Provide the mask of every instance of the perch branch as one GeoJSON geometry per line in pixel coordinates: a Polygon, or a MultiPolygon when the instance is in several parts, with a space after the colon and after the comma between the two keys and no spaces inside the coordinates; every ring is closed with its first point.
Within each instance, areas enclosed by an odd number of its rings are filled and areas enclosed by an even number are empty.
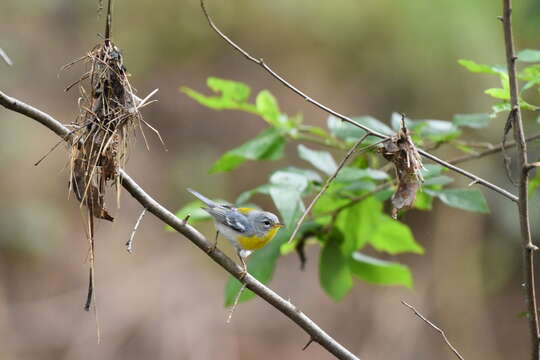
{"type": "MultiPolygon", "coordinates": [[[[211,250],[213,245],[196,229],[177,217],[144,191],[124,170],[119,169],[122,186],[148,211],[181,234],[202,250],[215,262],[240,281],[248,288],[299,326],[316,342],[337,358],[344,360],[360,360],[356,356],[330,336],[305,314],[289,301],[285,300],[276,293],[249,274],[246,274],[240,266],[218,249],[211,250]]],[[[0,105],[38,121],[64,139],[70,139],[70,130],[64,126],[58,121],[49,115],[27,104],[7,95],[0,91],[0,105]]]]}
{"type": "MultiPolygon", "coordinates": [[[[264,62],[262,58],[258,59],[251,55],[246,51],[234,42],[217,27],[210,16],[206,8],[204,0],[200,0],[201,7],[208,22],[212,29],[232,47],[246,58],[262,67],[266,71],[285,86],[303,98],[308,102],[332,115],[365,131],[368,135],[387,140],[388,136],[367,127],[340,113],[313,99],[303,92],[291,84],[264,62]]],[[[518,202],[518,197],[507,191],[471,173],[449,163],[421,149],[417,151],[423,156],[443,166],[472,180],[476,183],[480,184],[498,193],[515,202],[518,202]]]]}
{"type": "Polygon", "coordinates": [[[417,316],[426,323],[438,332],[439,332],[441,336],[447,345],[451,350],[460,360],[464,360],[464,359],[455,347],[451,344],[446,335],[444,331],[438,327],[433,323],[416,310],[417,309],[404,301],[401,301],[402,304],[412,310],[416,316],[417,316]]]}
{"type": "Polygon", "coordinates": [[[526,297],[528,308],[529,329],[531,338],[531,351],[532,359],[536,360],[540,359],[540,336],[538,323],[537,304],[535,289],[534,269],[533,254],[538,248],[532,243],[530,225],[528,201],[528,185],[529,165],[528,160],[527,145],[524,132],[518,93],[518,83],[516,73],[516,57],[512,31],[512,4],[511,0],[502,0],[503,12],[502,20],[505,44],[506,59],[509,78],[510,97],[513,115],[512,119],[512,123],[514,139],[517,143],[517,149],[519,166],[521,170],[519,180],[519,198],[518,205],[520,225],[522,240],[526,297]]]}

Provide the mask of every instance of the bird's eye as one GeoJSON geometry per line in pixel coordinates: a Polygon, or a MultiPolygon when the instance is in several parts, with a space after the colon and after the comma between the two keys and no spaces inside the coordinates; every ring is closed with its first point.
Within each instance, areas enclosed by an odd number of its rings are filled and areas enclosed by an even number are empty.
{"type": "Polygon", "coordinates": [[[265,226],[270,226],[270,221],[266,220],[263,222],[265,226]]]}

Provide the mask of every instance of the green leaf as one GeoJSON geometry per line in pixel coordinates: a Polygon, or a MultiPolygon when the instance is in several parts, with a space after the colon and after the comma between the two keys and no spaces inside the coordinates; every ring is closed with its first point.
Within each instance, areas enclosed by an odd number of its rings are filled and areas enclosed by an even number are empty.
{"type": "Polygon", "coordinates": [[[294,227],[294,221],[295,217],[298,212],[302,213],[305,209],[301,196],[303,192],[308,186],[309,183],[307,178],[302,174],[290,171],[278,170],[270,177],[270,182],[273,186],[270,187],[270,196],[272,197],[273,201],[280,213],[286,226],[289,227],[294,227]]]}
{"type": "MultiPolygon", "coordinates": [[[[329,116],[327,120],[327,125],[331,133],[338,138],[349,142],[353,142],[357,141],[365,135],[365,131],[358,127],[333,116],[329,116]]],[[[372,117],[366,116],[360,117],[351,118],[360,124],[365,126],[375,131],[381,132],[386,135],[393,135],[394,133],[386,124],[372,117]]],[[[366,142],[373,142],[374,137],[371,136],[366,139],[366,142]]]]}
{"type": "Polygon", "coordinates": [[[484,128],[488,126],[491,119],[490,115],[485,113],[478,113],[474,114],[458,114],[454,115],[453,119],[453,123],[459,127],[464,127],[464,126],[477,129],[484,128]]]}
{"type": "Polygon", "coordinates": [[[267,90],[263,90],[256,96],[256,107],[260,115],[267,121],[275,127],[279,127],[281,124],[279,121],[280,114],[280,110],[277,102],[274,96],[267,90]]]}
{"type": "Polygon", "coordinates": [[[213,77],[207,79],[207,86],[220,96],[207,96],[187,87],[181,87],[181,91],[201,104],[207,107],[218,110],[229,109],[233,109],[247,111],[253,113],[258,113],[258,112],[255,106],[247,103],[250,93],[250,88],[246,85],[242,83],[213,77]]]}
{"type": "Polygon", "coordinates": [[[446,141],[459,135],[460,131],[452,122],[440,120],[419,120],[415,122],[418,126],[420,135],[424,137],[428,137],[434,141],[446,141]]]}
{"type": "Polygon", "coordinates": [[[342,244],[342,251],[347,256],[360,249],[369,242],[375,229],[378,229],[382,216],[382,203],[373,197],[369,197],[361,202],[360,202],[341,211],[336,220],[335,226],[342,232],[344,240],[342,244]]]}
{"type": "Polygon", "coordinates": [[[499,88],[491,88],[484,91],[487,94],[493,97],[494,98],[504,100],[509,100],[510,96],[509,89],[499,88]]]}
{"type": "MultiPolygon", "coordinates": [[[[192,202],[191,202],[186,205],[175,214],[178,218],[184,220],[186,216],[190,215],[189,221],[192,223],[198,222],[211,219],[211,216],[205,211],[201,207],[205,205],[201,201],[197,200],[192,202]]],[[[166,226],[166,231],[176,231],[172,227],[166,226]]]]}
{"type": "Polygon", "coordinates": [[[227,80],[215,77],[209,77],[207,80],[207,86],[212,90],[217,93],[221,93],[224,98],[230,99],[240,103],[242,102],[246,102],[249,97],[250,93],[250,87],[243,83],[230,80],[227,80]]]}
{"type": "Polygon", "coordinates": [[[210,170],[210,173],[214,173],[230,171],[236,168],[247,160],[277,160],[283,156],[285,141],[284,137],[274,128],[269,128],[259,134],[253,139],[237,148],[234,149],[227,152],[214,164],[210,170]]]}
{"type": "MultiPolygon", "coordinates": [[[[272,278],[275,269],[276,263],[280,255],[280,249],[283,244],[286,243],[294,230],[292,226],[288,226],[280,230],[276,236],[268,245],[261,249],[256,251],[249,257],[248,264],[248,272],[262,283],[267,284],[272,278]]],[[[232,305],[241,287],[241,283],[234,277],[230,277],[225,287],[225,305],[228,306],[232,305]]],[[[252,291],[246,289],[240,297],[239,302],[244,302],[256,296],[252,291]]],[[[297,211],[292,217],[291,222],[296,223],[303,212],[297,211]]]]}
{"type": "Polygon", "coordinates": [[[423,169],[421,169],[421,172],[424,179],[426,179],[440,175],[444,170],[444,169],[445,168],[440,165],[436,164],[425,164],[423,169]]]}
{"type": "Polygon", "coordinates": [[[421,254],[424,252],[423,248],[416,242],[409,227],[406,225],[386,215],[383,215],[379,224],[379,225],[371,238],[369,242],[376,250],[388,252],[388,253],[393,255],[406,252],[409,252],[421,254]]]}
{"type": "Polygon", "coordinates": [[[419,209],[420,210],[431,210],[432,208],[433,197],[427,194],[423,191],[418,191],[417,194],[416,199],[414,204],[415,208],[419,209]]]}
{"type": "Polygon", "coordinates": [[[484,213],[489,213],[487,202],[482,192],[476,189],[455,189],[433,190],[426,190],[426,192],[431,195],[436,196],[444,203],[449,206],[469,211],[484,213]]]}
{"type": "Polygon", "coordinates": [[[519,51],[517,55],[518,57],[518,61],[525,62],[540,62],[540,50],[526,49],[519,51]]]}
{"type": "Polygon", "coordinates": [[[461,59],[457,62],[468,70],[472,72],[479,73],[493,74],[498,75],[501,77],[507,77],[506,70],[500,67],[495,66],[491,66],[483,64],[479,64],[471,60],[461,59]]]}
{"type": "Polygon", "coordinates": [[[336,181],[343,182],[353,182],[357,181],[361,179],[384,180],[389,178],[389,175],[385,172],[380,170],[368,168],[364,169],[361,169],[349,167],[343,167],[336,178],[336,181]]]}
{"type": "Polygon", "coordinates": [[[327,190],[319,199],[316,203],[313,208],[313,213],[317,216],[333,211],[339,207],[348,203],[348,200],[338,195],[339,190],[343,189],[344,185],[340,183],[336,182],[332,182],[327,190]]]}
{"type": "Polygon", "coordinates": [[[337,170],[337,165],[335,161],[330,153],[326,151],[321,151],[313,150],[308,148],[301,143],[298,147],[298,153],[300,158],[309,162],[316,168],[320,170],[329,175],[332,175],[337,170]]]}
{"type": "Polygon", "coordinates": [[[453,178],[443,175],[439,176],[436,176],[425,179],[424,183],[423,184],[424,186],[435,185],[446,185],[451,183],[455,180],[453,178]]]}
{"type": "Polygon", "coordinates": [[[408,267],[402,264],[385,261],[365,255],[359,252],[355,252],[349,262],[349,268],[353,275],[369,283],[381,285],[401,285],[412,289],[413,281],[411,273],[408,267]]]}
{"type": "Polygon", "coordinates": [[[336,301],[340,300],[349,292],[353,285],[353,281],[351,273],[349,269],[347,259],[340,250],[342,240],[342,236],[338,231],[334,231],[326,241],[321,252],[319,271],[320,282],[323,288],[332,299],[336,301]]]}

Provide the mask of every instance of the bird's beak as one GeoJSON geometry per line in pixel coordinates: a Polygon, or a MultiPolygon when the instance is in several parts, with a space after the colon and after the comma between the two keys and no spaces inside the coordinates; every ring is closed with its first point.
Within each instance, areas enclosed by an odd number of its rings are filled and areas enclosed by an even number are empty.
{"type": "Polygon", "coordinates": [[[286,226],[284,224],[278,223],[274,225],[276,226],[275,227],[279,228],[283,228],[286,226]]]}

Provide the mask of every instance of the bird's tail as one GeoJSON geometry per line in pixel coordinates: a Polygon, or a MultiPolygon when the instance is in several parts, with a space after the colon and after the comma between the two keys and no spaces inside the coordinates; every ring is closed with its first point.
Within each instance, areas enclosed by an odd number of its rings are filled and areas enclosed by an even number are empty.
{"type": "Polygon", "coordinates": [[[187,191],[188,191],[203,202],[204,203],[211,209],[217,206],[217,204],[213,201],[207,198],[198,192],[192,189],[188,188],[187,187],[187,191]]]}

